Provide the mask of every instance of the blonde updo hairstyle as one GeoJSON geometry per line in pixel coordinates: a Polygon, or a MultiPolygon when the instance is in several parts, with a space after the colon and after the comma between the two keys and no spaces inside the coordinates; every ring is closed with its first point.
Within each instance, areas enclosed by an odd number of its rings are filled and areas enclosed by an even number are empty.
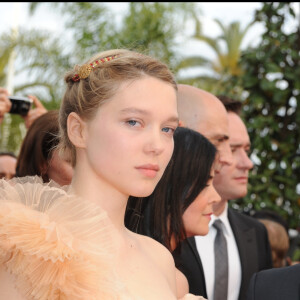
{"type": "Polygon", "coordinates": [[[108,61],[99,64],[94,67],[87,78],[74,81],[74,77],[78,72],[78,65],[66,74],[65,79],[67,86],[60,109],[59,116],[59,134],[60,142],[58,146],[60,153],[70,158],[73,168],[76,164],[76,151],[75,147],[69,139],[67,131],[67,119],[70,113],[74,112],[80,116],[84,121],[92,120],[96,113],[98,108],[116,94],[121,84],[127,81],[129,82],[140,79],[146,76],[150,76],[161,80],[172,85],[177,92],[177,86],[173,74],[166,65],[158,60],[147,55],[124,49],[116,49],[98,53],[84,64],[88,64],[104,58],[116,55],[116,57],[108,61]]]}

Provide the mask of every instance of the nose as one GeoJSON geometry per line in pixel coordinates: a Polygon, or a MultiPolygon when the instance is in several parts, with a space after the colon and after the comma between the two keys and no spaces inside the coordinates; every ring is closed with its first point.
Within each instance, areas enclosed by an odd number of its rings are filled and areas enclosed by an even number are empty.
{"type": "Polygon", "coordinates": [[[212,184],[208,187],[210,188],[210,192],[209,203],[213,204],[218,203],[221,201],[221,197],[220,196],[216,190],[213,184],[212,184]]]}
{"type": "Polygon", "coordinates": [[[253,163],[249,157],[246,151],[244,150],[242,150],[240,156],[239,161],[238,159],[237,167],[249,170],[253,168],[254,164],[253,163]]]}
{"type": "Polygon", "coordinates": [[[224,141],[222,146],[221,144],[218,148],[218,158],[220,165],[220,166],[227,165],[231,165],[233,162],[233,158],[231,149],[228,141],[224,141]]]}
{"type": "Polygon", "coordinates": [[[150,132],[146,133],[147,135],[146,144],[145,142],[144,151],[148,154],[150,154],[156,156],[161,154],[164,150],[165,144],[164,146],[163,137],[160,130],[153,130],[150,132]]]}

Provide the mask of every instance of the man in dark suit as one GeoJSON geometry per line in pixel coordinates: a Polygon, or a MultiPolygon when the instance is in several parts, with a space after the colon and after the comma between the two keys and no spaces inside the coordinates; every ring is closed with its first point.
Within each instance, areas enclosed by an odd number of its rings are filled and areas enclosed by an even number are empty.
{"type": "Polygon", "coordinates": [[[274,268],[270,270],[265,270],[254,274],[251,279],[247,295],[247,300],[300,300],[300,263],[292,266],[278,268],[274,268]]]}
{"type": "MultiPolygon", "coordinates": [[[[270,248],[266,239],[267,235],[264,227],[261,226],[252,218],[237,212],[229,208],[228,211],[228,218],[236,241],[239,254],[239,258],[241,265],[241,281],[237,290],[239,300],[246,299],[246,293],[251,276],[259,270],[267,269],[271,267],[271,257],[269,257],[270,248]]],[[[207,294],[206,285],[207,280],[205,276],[201,259],[199,255],[194,236],[182,242],[181,247],[176,249],[173,254],[177,268],[183,272],[189,283],[190,292],[194,294],[201,295],[206,298],[211,299],[207,294]]],[[[223,298],[225,299],[232,300],[229,298],[223,298]]],[[[213,257],[213,252],[210,253],[213,257]]]]}
{"type": "MultiPolygon", "coordinates": [[[[246,293],[251,276],[256,272],[272,267],[271,252],[266,229],[263,224],[252,218],[228,208],[228,200],[245,196],[247,192],[248,174],[253,165],[248,156],[250,145],[249,137],[245,126],[238,114],[241,104],[228,99],[231,104],[225,105],[228,112],[214,109],[210,94],[190,86],[179,85],[178,98],[178,103],[179,116],[182,126],[187,126],[202,133],[216,145],[221,157],[223,148],[219,144],[224,140],[215,138],[225,130],[229,140],[232,153],[232,159],[230,163],[220,163],[215,173],[214,185],[222,199],[215,208],[210,224],[210,230],[207,236],[199,236],[187,239],[173,253],[176,265],[187,277],[191,293],[204,296],[210,300],[220,299],[225,300],[246,300],[246,293]],[[222,257],[219,263],[215,264],[214,250],[219,248],[214,246],[218,230],[214,228],[213,223],[216,219],[222,221],[222,235],[225,242],[227,254],[222,257]],[[223,269],[225,273],[221,276],[224,289],[218,292],[222,282],[217,278],[219,269],[223,269]],[[227,123],[219,124],[227,117],[227,123]],[[223,266],[226,259],[226,267],[223,266]],[[220,294],[219,298],[215,295],[220,294]]],[[[223,105],[219,99],[219,104],[223,105]]]]}

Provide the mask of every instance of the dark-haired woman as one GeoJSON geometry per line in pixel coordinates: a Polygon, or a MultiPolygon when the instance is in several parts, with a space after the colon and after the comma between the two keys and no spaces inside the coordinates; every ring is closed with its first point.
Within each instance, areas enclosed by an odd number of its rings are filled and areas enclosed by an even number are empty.
{"type": "Polygon", "coordinates": [[[45,183],[52,180],[62,186],[71,184],[73,169],[69,161],[60,157],[56,148],[59,142],[58,136],[59,128],[58,118],[59,114],[58,110],[53,110],[47,112],[35,120],[29,128],[25,137],[22,143],[21,149],[18,157],[16,169],[16,177],[33,176],[40,176],[45,183]]]}
{"type": "MultiPolygon", "coordinates": [[[[220,196],[213,187],[212,182],[214,176],[215,160],[217,154],[215,146],[206,138],[198,132],[187,128],[180,127],[176,129],[174,136],[174,151],[171,159],[161,179],[153,192],[150,196],[143,198],[130,197],[127,208],[126,223],[130,229],[151,237],[155,239],[165,246],[172,252],[180,243],[184,239],[191,236],[200,235],[207,235],[209,228],[209,222],[211,218],[213,204],[221,200],[220,196]]],[[[186,289],[187,282],[183,274],[178,272],[177,288],[179,297],[187,291],[180,291],[186,289]]]]}

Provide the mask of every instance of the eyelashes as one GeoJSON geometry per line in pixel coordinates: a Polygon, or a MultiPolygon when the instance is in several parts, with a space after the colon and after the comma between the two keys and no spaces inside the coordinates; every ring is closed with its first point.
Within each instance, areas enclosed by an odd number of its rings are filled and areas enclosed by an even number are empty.
{"type": "Polygon", "coordinates": [[[173,137],[174,133],[176,129],[177,128],[165,127],[161,129],[163,130],[162,131],[169,135],[169,136],[173,137]]]}
{"type": "Polygon", "coordinates": [[[127,123],[127,124],[132,127],[137,127],[136,124],[139,124],[141,128],[141,123],[139,121],[135,120],[129,120],[125,122],[127,123]]]}
{"type": "MultiPolygon", "coordinates": [[[[133,127],[140,128],[144,127],[144,123],[141,121],[134,119],[128,119],[130,120],[126,120],[125,122],[129,127],[133,127]]],[[[164,127],[160,130],[168,135],[173,136],[176,129],[177,128],[168,127],[164,127]]]]}

